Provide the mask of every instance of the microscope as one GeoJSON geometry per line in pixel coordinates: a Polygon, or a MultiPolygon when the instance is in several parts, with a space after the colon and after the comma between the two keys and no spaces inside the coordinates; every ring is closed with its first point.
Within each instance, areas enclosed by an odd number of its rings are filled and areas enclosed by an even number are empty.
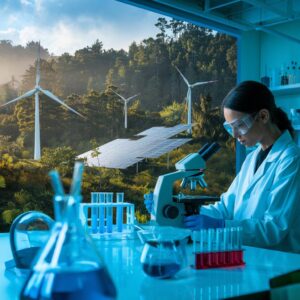
{"type": "Polygon", "coordinates": [[[206,168],[206,161],[221,148],[218,143],[207,143],[196,153],[192,153],[176,163],[175,166],[177,171],[159,176],[154,191],[153,197],[154,203],[153,208],[154,212],[151,217],[158,225],[165,226],[183,227],[183,217],[189,215],[198,214],[200,206],[209,202],[220,201],[219,197],[194,195],[185,195],[181,193],[177,195],[173,195],[173,186],[175,181],[182,180],[181,187],[186,189],[189,184],[191,190],[195,191],[198,182],[201,188],[205,189],[207,185],[204,179],[204,172],[206,168]]]}

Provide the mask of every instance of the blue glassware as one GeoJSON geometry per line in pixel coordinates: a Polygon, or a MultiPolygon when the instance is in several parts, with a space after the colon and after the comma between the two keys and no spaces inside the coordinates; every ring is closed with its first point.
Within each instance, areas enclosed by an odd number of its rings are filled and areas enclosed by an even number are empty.
{"type": "MultiPolygon", "coordinates": [[[[50,237],[34,263],[32,270],[21,292],[20,299],[61,299],[76,300],[82,299],[86,300],[95,299],[115,299],[117,294],[115,286],[92,240],[85,232],[81,224],[79,217],[79,205],[81,201],[80,188],[78,185],[80,181],[78,177],[83,173],[79,170],[81,174],[73,176],[73,184],[71,190],[71,195],[60,194],[54,197],[55,223],[51,231],[50,237]]],[[[56,192],[60,191],[58,181],[52,185],[55,187],[56,192]]],[[[56,181],[58,176],[52,176],[56,181]]]]}

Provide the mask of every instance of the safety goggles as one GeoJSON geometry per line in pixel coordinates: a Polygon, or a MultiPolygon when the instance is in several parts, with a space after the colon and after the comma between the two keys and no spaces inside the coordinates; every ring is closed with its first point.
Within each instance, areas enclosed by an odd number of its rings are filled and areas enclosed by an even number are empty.
{"type": "Polygon", "coordinates": [[[252,127],[255,121],[256,117],[257,114],[255,112],[254,114],[250,114],[245,116],[242,118],[229,123],[225,121],[223,124],[223,125],[225,129],[230,135],[234,137],[236,133],[236,136],[243,135],[247,134],[248,132],[252,127]]]}

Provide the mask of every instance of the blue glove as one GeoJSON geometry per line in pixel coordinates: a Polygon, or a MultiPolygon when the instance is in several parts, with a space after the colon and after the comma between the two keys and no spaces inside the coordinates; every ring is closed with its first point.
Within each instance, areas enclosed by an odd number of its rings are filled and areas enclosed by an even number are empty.
{"type": "Polygon", "coordinates": [[[212,228],[224,228],[225,226],[225,220],[223,219],[214,218],[204,215],[200,215],[202,214],[198,215],[193,215],[185,217],[184,218],[184,226],[192,230],[196,230],[212,228]]]}
{"type": "Polygon", "coordinates": [[[153,204],[154,206],[153,192],[149,192],[151,193],[144,194],[144,203],[146,207],[147,210],[150,214],[153,213],[153,204]]]}

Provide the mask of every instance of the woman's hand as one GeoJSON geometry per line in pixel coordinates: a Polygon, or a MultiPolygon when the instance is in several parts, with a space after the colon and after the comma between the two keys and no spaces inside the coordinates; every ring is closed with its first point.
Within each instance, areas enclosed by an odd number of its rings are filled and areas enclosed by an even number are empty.
{"type": "Polygon", "coordinates": [[[204,215],[203,215],[199,214],[201,215],[193,215],[185,217],[184,218],[184,226],[192,230],[196,230],[212,228],[224,228],[225,226],[225,221],[224,219],[220,219],[214,218],[204,215]]]}

